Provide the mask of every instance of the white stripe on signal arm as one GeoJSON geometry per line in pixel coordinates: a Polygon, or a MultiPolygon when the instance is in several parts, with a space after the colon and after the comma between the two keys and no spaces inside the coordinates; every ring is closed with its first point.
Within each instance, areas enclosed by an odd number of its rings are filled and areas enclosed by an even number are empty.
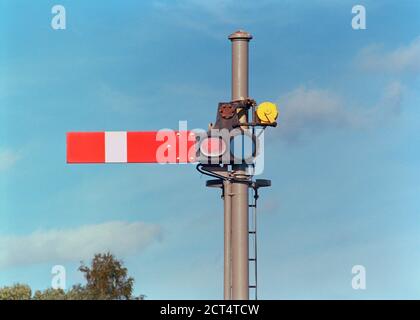
{"type": "Polygon", "coordinates": [[[120,132],[105,132],[105,163],[127,163],[127,132],[122,131],[120,132]]]}

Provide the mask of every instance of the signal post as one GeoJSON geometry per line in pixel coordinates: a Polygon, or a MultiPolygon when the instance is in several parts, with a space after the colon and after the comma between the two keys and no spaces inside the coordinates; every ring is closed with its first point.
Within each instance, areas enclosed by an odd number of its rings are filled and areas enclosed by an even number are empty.
{"type": "MultiPolygon", "coordinates": [[[[249,256],[248,229],[248,210],[249,200],[248,196],[249,182],[250,177],[246,173],[246,164],[233,165],[233,170],[234,182],[227,182],[228,190],[231,190],[231,210],[227,210],[231,212],[231,231],[225,229],[225,236],[231,239],[231,264],[229,261],[225,267],[231,267],[231,284],[232,288],[231,295],[231,299],[236,300],[249,300],[249,264],[248,260],[249,256]],[[241,180],[246,180],[243,182],[238,182],[241,180]]],[[[228,36],[232,43],[232,101],[248,99],[248,51],[249,41],[253,38],[249,33],[242,31],[238,31],[228,36]]],[[[237,109],[240,124],[246,124],[248,121],[248,109],[237,109]]],[[[245,125],[240,128],[248,128],[245,125]]],[[[229,272],[225,270],[225,274],[229,272]]],[[[224,198],[229,200],[229,197],[224,198]]]]}

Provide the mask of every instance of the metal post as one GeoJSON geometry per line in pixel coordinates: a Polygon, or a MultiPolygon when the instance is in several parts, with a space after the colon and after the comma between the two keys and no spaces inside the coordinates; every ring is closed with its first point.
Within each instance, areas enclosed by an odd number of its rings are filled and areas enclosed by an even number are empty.
{"type": "Polygon", "coordinates": [[[223,184],[224,206],[224,300],[232,300],[232,287],[231,274],[232,270],[231,265],[231,245],[232,227],[231,204],[231,184],[229,180],[225,180],[223,184]]]}
{"type": "MultiPolygon", "coordinates": [[[[249,300],[249,254],[248,249],[249,245],[248,228],[248,207],[249,203],[248,194],[248,182],[232,182],[231,189],[232,193],[231,204],[232,226],[232,250],[232,299],[237,300],[249,300]]],[[[250,34],[244,31],[238,31],[228,36],[232,43],[232,100],[240,100],[248,98],[248,47],[249,41],[253,38],[250,34]]],[[[233,171],[234,177],[238,179],[248,179],[246,172],[246,166],[240,165],[233,165],[233,171]]],[[[248,122],[248,114],[247,110],[238,110],[240,123],[244,123],[248,122]]]]}

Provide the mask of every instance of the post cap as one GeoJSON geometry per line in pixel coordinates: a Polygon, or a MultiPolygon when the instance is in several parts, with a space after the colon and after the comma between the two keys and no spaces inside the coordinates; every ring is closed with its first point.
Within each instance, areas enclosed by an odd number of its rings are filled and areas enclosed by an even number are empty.
{"type": "Polygon", "coordinates": [[[252,39],[252,35],[249,33],[243,30],[239,30],[229,35],[228,39],[229,38],[231,41],[238,40],[246,40],[248,41],[252,39]]]}

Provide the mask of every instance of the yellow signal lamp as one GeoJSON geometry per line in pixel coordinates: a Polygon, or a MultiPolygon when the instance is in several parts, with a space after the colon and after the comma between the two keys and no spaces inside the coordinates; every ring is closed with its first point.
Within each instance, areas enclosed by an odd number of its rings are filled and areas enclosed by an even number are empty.
{"type": "Polygon", "coordinates": [[[271,102],[261,102],[263,103],[259,104],[256,110],[256,114],[258,118],[262,124],[271,124],[275,123],[277,118],[279,114],[276,104],[275,104],[271,102]]]}

